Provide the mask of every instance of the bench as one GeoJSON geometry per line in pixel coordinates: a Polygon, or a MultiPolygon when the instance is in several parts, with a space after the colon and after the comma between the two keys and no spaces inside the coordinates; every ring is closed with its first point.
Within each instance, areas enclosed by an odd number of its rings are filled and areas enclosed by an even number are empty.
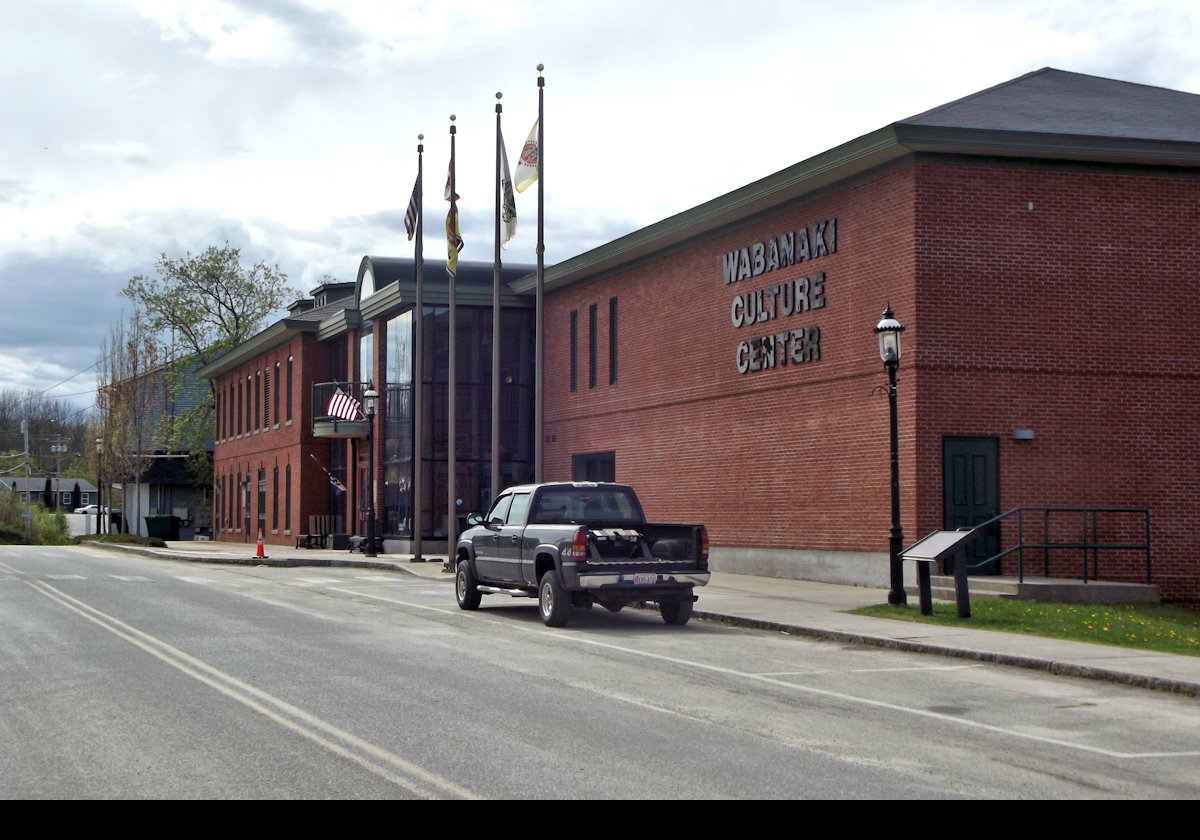
{"type": "Polygon", "coordinates": [[[296,534],[296,548],[324,548],[329,534],[341,531],[341,517],[337,515],[310,515],[309,520],[309,528],[307,533],[296,534]]]}
{"type": "MultiPolygon", "coordinates": [[[[355,551],[359,551],[365,554],[365,548],[367,540],[366,535],[354,535],[349,537],[348,551],[352,553],[355,551]]],[[[375,554],[383,553],[383,541],[382,536],[376,535],[375,540],[375,554]]]]}

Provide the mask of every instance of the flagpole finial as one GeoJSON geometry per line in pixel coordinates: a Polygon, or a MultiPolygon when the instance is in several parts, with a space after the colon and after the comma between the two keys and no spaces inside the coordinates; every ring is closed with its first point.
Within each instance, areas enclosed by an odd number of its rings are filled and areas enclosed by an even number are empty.
{"type": "Polygon", "coordinates": [[[452,113],[449,117],[450,121],[453,122],[456,120],[456,116],[453,114],[452,113]]]}
{"type": "Polygon", "coordinates": [[[502,92],[497,92],[494,97],[499,101],[502,97],[502,92]]]}
{"type": "Polygon", "coordinates": [[[543,72],[544,68],[543,64],[540,63],[537,65],[537,69],[539,73],[543,72]]]}
{"type": "Polygon", "coordinates": [[[422,134],[418,134],[418,139],[419,141],[423,141],[424,137],[423,132],[422,134]]]}

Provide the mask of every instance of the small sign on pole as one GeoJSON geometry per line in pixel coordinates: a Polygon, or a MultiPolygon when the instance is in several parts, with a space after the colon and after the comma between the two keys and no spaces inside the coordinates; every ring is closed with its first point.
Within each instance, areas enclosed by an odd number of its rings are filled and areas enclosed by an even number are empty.
{"type": "Polygon", "coordinates": [[[953,531],[936,531],[923,538],[901,553],[901,558],[917,562],[920,607],[922,615],[932,615],[932,601],[930,577],[930,565],[952,557],[957,558],[954,567],[956,601],[959,618],[970,618],[970,608],[965,557],[965,548],[975,534],[971,529],[953,531]]]}

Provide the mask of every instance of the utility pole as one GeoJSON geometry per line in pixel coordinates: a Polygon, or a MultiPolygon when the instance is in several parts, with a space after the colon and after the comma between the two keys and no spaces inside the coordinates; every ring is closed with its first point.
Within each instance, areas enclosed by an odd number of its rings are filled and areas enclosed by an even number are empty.
{"type": "Polygon", "coordinates": [[[32,543],[31,503],[30,480],[31,482],[29,455],[28,421],[25,419],[20,422],[24,439],[24,449],[26,488],[25,497],[26,503],[25,524],[26,537],[27,543],[32,543]]]}
{"type": "Polygon", "coordinates": [[[56,438],[56,442],[52,445],[51,450],[56,456],[55,487],[54,509],[57,510],[61,507],[61,455],[67,451],[67,446],[61,442],[61,438],[56,438]]]}

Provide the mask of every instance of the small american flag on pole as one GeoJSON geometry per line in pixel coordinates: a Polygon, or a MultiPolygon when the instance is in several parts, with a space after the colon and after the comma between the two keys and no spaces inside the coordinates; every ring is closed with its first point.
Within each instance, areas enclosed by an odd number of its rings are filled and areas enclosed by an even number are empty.
{"type": "Polygon", "coordinates": [[[418,178],[418,183],[414,185],[414,189],[408,205],[405,217],[405,226],[408,240],[412,240],[415,233],[416,226],[420,210],[419,205],[419,200],[420,184],[418,178]]]}
{"type": "Polygon", "coordinates": [[[361,404],[351,396],[347,394],[339,387],[328,403],[327,415],[353,421],[361,418],[361,404]]]}

